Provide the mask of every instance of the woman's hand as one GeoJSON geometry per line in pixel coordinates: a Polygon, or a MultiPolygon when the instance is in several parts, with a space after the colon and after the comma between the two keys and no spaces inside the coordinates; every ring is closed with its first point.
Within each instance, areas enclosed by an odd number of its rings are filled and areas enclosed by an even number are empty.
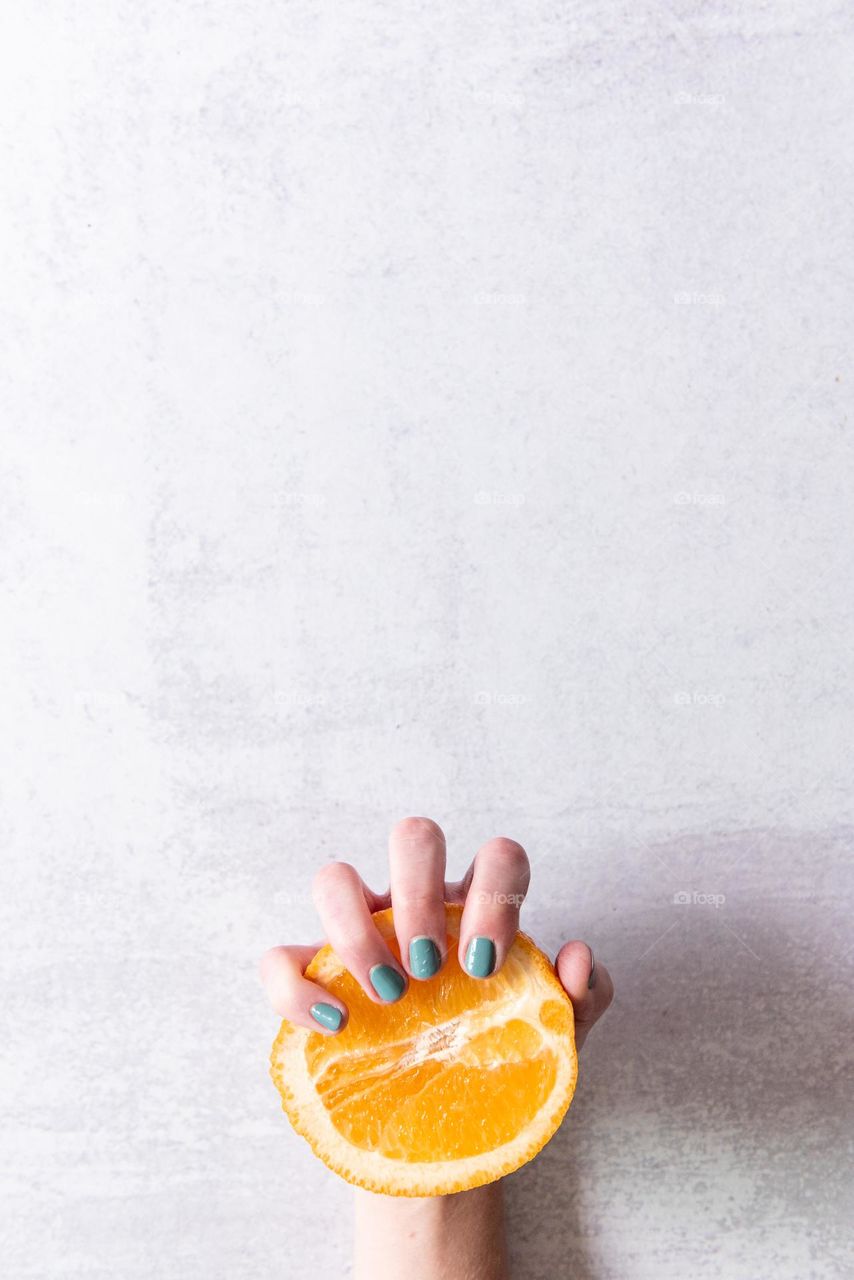
{"type": "MultiPolygon", "coordinates": [[[[431,978],[446,960],[445,902],[463,905],[458,954],[461,967],[476,981],[500,970],[519,925],[520,909],[530,882],[529,862],[523,847],[507,837],[496,837],[482,845],[462,881],[446,882],[446,842],[441,828],[429,818],[410,817],[393,827],[389,840],[390,891],[378,895],[365,884],[354,867],[344,862],[330,862],[314,877],[313,896],[328,942],[371,1000],[380,1004],[402,998],[410,982],[431,978]],[[402,961],[395,958],[371,920],[373,912],[393,906],[395,929],[402,961]]],[[[261,963],[261,975],[275,1011],[296,1024],[332,1035],[344,1027],[349,1012],[343,1002],[303,975],[308,964],[322,943],[306,946],[278,946],[265,953],[261,963]]],[[[578,1049],[613,997],[613,985],[605,967],[595,962],[591,948],[582,941],[565,942],[555,961],[556,972],[574,1006],[578,1049]]]]}
{"type": "MultiPolygon", "coordinates": [[[[410,982],[429,979],[447,960],[444,902],[463,905],[458,954],[460,965],[476,982],[500,970],[518,928],[520,909],[530,882],[529,862],[523,847],[507,837],[494,837],[481,847],[461,882],[446,882],[446,842],[441,828],[429,818],[411,817],[398,822],[389,836],[390,889],[380,896],[368,887],[351,864],[334,862],[323,867],[314,878],[313,895],[328,942],[371,1000],[380,1004],[402,999],[410,982]],[[394,956],[372,922],[371,913],[392,905],[401,961],[394,956]]],[[[406,1275],[407,1280],[506,1279],[500,1182],[452,1196],[410,1200],[357,1191],[356,1277],[384,1280],[406,1275]]],[[[349,1012],[342,1001],[305,976],[305,969],[322,944],[307,946],[278,946],[264,954],[260,972],[275,1012],[295,1023],[329,1036],[345,1027],[349,1012]]],[[[612,979],[584,941],[567,941],[556,957],[555,971],[574,1006],[577,1049],[613,999],[612,979]]]]}

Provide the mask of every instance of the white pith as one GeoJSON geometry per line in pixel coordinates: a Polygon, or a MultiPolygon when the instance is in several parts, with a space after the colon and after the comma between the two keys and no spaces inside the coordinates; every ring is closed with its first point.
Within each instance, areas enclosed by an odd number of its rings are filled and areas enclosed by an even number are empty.
{"type": "MultiPolygon", "coordinates": [[[[306,1067],[305,1047],[312,1033],[288,1023],[283,1027],[270,1070],[283,1096],[283,1103],[296,1129],[309,1139],[316,1154],[344,1177],[364,1187],[393,1194],[420,1196],[449,1192],[457,1185],[471,1186],[494,1180],[522,1165],[552,1136],[570,1103],[576,1075],[575,1055],[567,1055],[565,1039],[561,1040],[540,1023],[537,1013],[543,1000],[556,998],[554,988],[536,972],[528,974],[527,988],[501,1001],[501,1022],[517,1016],[535,1026],[547,1047],[552,1044],[558,1073],[550,1096],[533,1121],[515,1139],[490,1152],[486,1161],[483,1153],[451,1161],[409,1162],[390,1158],[376,1151],[350,1147],[335,1127],[306,1067]]],[[[484,1005],[421,1031],[391,1069],[403,1071],[429,1059],[466,1061],[466,1045],[474,1035],[485,1030],[484,1005]]],[[[321,981],[335,972],[339,964],[333,955],[316,976],[321,981]]],[[[370,1088],[370,1074],[388,1073],[388,1063],[373,1071],[365,1071],[366,1091],[370,1088]]],[[[512,975],[514,957],[512,951],[504,965],[512,975]]],[[[448,919],[449,934],[458,926],[458,917],[448,919]]]]}

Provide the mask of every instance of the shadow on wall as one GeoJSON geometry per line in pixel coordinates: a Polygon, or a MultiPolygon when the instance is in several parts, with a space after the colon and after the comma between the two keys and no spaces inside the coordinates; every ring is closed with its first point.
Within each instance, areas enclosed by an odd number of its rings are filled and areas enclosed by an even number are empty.
{"type": "MultiPolygon", "coordinates": [[[[676,904],[672,919],[623,919],[608,937],[595,937],[597,953],[613,973],[617,995],[605,1019],[591,1034],[581,1056],[579,1089],[564,1126],[536,1160],[508,1180],[508,1230],[514,1280],[653,1280],[780,1276],[836,1277],[851,1273],[851,1145],[854,1117],[844,1082],[851,1077],[854,1024],[851,993],[850,895],[839,882],[849,876],[850,842],[771,834],[763,854],[763,868],[777,868],[779,887],[761,875],[764,890],[749,903],[742,891],[731,895],[726,916],[702,903],[676,904]],[[791,894],[793,845],[809,856],[815,891],[791,894]],[[639,942],[648,936],[660,939],[644,957],[639,942]]],[[[726,837],[728,861],[740,842],[726,837]]]]}

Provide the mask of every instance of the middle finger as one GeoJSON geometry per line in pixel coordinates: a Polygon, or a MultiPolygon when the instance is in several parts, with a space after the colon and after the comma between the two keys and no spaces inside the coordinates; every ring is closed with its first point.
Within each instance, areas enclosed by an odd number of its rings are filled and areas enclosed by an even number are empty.
{"type": "Polygon", "coordinates": [[[429,818],[411,817],[398,822],[391,831],[389,843],[390,879],[394,924],[402,958],[410,975],[417,979],[427,979],[438,973],[446,954],[446,922],[444,905],[446,852],[445,837],[440,827],[429,818]]]}

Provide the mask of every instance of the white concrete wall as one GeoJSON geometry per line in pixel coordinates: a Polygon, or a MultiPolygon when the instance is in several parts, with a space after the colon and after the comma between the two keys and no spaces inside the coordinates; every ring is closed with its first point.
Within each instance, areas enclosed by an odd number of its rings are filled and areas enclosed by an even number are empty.
{"type": "Polygon", "coordinates": [[[524,925],[548,948],[581,935],[613,969],[619,998],[589,1045],[572,1117],[544,1155],[510,1181],[511,1235],[519,1280],[806,1280],[850,1275],[851,1189],[842,1073],[851,1067],[852,602],[852,11],[844,3],[440,3],[47,0],[6,9],[0,46],[2,264],[2,857],[3,1021],[0,1143],[8,1276],[258,1280],[348,1275],[349,1194],[288,1129],[265,1071],[275,1025],[256,982],[256,957],[270,942],[317,937],[307,882],[322,860],[345,855],[384,888],[386,828],[405,813],[429,813],[446,827],[455,875],[486,836],[505,832],[527,844],[535,872],[524,925]]]}

